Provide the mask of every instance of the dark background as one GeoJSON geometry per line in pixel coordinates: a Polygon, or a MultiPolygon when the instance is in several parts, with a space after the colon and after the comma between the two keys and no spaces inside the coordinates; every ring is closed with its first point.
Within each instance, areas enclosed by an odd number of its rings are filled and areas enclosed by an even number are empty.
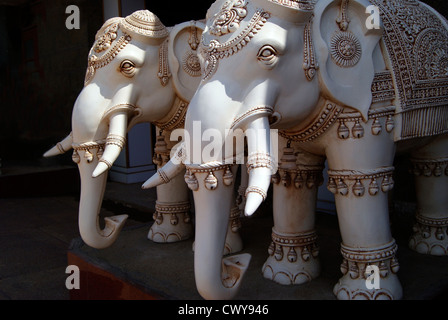
{"type": "MultiPolygon", "coordinates": [[[[4,175],[22,165],[35,164],[39,165],[60,164],[72,165],[70,152],[62,156],[44,160],[41,155],[71,131],[71,112],[77,96],[83,86],[88,54],[97,30],[101,27],[103,20],[102,9],[102,0],[40,0],[36,1],[18,0],[0,0],[0,169],[4,175]],[[76,5],[80,8],[81,28],[77,30],[68,30],[65,26],[67,15],[64,11],[68,5],[76,5]]],[[[183,1],[164,1],[146,0],[146,8],[156,14],[166,26],[190,20],[197,20],[205,18],[206,11],[213,2],[205,0],[183,1]]],[[[397,176],[405,180],[399,190],[395,190],[395,197],[405,200],[412,200],[414,196],[412,177],[407,175],[408,159],[397,157],[397,176]]],[[[447,17],[448,14],[448,1],[424,0],[447,17]]]]}

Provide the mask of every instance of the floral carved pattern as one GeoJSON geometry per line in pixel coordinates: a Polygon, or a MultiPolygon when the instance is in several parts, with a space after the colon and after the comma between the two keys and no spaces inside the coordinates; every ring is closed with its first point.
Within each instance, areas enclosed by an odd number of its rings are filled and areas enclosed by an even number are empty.
{"type": "Polygon", "coordinates": [[[214,21],[212,26],[210,29],[210,33],[214,35],[219,36],[229,33],[235,32],[239,27],[240,22],[246,17],[247,13],[247,5],[246,0],[240,0],[234,1],[230,0],[226,1],[221,10],[214,21]]]}
{"type": "Polygon", "coordinates": [[[400,139],[406,139],[418,136],[426,136],[448,132],[447,124],[448,118],[448,63],[448,32],[444,23],[437,15],[425,5],[415,0],[398,0],[394,1],[376,0],[371,0],[371,3],[379,7],[381,19],[384,27],[384,40],[395,77],[395,81],[403,115],[403,125],[400,139]],[[424,117],[429,121],[421,121],[424,117]],[[417,126],[419,128],[418,132],[414,130],[417,126]]]}

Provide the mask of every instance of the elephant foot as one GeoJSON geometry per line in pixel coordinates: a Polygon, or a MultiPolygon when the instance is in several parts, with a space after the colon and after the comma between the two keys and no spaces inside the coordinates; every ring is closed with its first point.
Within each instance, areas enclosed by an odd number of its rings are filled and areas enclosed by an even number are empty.
{"type": "Polygon", "coordinates": [[[320,263],[318,257],[319,249],[316,242],[318,237],[314,231],[297,234],[282,234],[273,230],[272,233],[272,242],[268,249],[269,256],[263,266],[262,271],[264,277],[268,279],[283,285],[294,285],[306,283],[317,277],[320,273],[320,263]]]}
{"type": "Polygon", "coordinates": [[[169,243],[181,241],[191,238],[193,234],[193,227],[189,213],[190,206],[189,202],[185,202],[165,204],[157,202],[156,205],[156,211],[153,216],[155,221],[148,232],[148,239],[158,243],[169,243]]]}
{"type": "Polygon", "coordinates": [[[341,244],[341,252],[343,256],[343,261],[341,265],[341,270],[343,275],[335,286],[333,292],[339,300],[394,300],[402,298],[402,288],[396,273],[398,272],[399,266],[398,262],[395,257],[397,246],[394,240],[383,246],[375,248],[350,248],[341,244]]]}
{"type": "Polygon", "coordinates": [[[413,228],[414,233],[409,240],[409,247],[413,250],[419,253],[440,256],[444,256],[448,255],[448,218],[441,218],[437,219],[425,217],[421,215],[416,215],[416,222],[413,228]]]}

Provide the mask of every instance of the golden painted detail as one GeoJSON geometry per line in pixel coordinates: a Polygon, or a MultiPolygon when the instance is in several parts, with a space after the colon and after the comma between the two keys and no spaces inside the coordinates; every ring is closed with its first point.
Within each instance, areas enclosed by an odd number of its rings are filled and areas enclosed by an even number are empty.
{"type": "Polygon", "coordinates": [[[394,185],[393,175],[394,171],[394,167],[384,167],[380,168],[367,170],[328,170],[329,180],[327,186],[328,190],[334,194],[345,196],[348,196],[350,189],[356,197],[360,197],[364,196],[366,189],[365,184],[367,184],[368,193],[372,196],[378,194],[380,190],[386,193],[392,189],[394,185]]]}
{"type": "Polygon", "coordinates": [[[325,132],[336,120],[340,113],[342,112],[343,108],[331,102],[327,101],[324,107],[320,113],[308,126],[301,130],[292,132],[286,131],[279,131],[279,135],[289,140],[300,142],[304,142],[311,141],[315,139],[325,132]]]}
{"type": "Polygon", "coordinates": [[[423,216],[419,214],[416,214],[416,221],[421,224],[426,226],[437,227],[447,227],[448,225],[448,218],[432,218],[423,216]]]}
{"type": "Polygon", "coordinates": [[[189,103],[180,98],[176,96],[175,100],[171,109],[171,110],[175,110],[174,114],[166,120],[163,119],[159,121],[154,122],[155,125],[162,130],[171,131],[175,129],[180,128],[183,126],[188,108],[189,103]]]}
{"type": "MultiPolygon", "coordinates": [[[[351,247],[341,244],[341,252],[343,259],[340,269],[343,275],[353,280],[360,280],[365,281],[371,277],[374,266],[378,270],[380,279],[386,279],[390,276],[394,276],[399,270],[400,266],[396,258],[397,246],[394,239],[392,241],[382,246],[374,248],[357,248],[351,247]]],[[[338,296],[345,296],[352,299],[356,298],[361,299],[373,300],[378,299],[386,299],[393,300],[393,295],[389,290],[385,289],[366,290],[358,289],[354,291],[350,288],[346,286],[335,286],[335,294],[338,296]]]]}
{"type": "Polygon", "coordinates": [[[217,178],[214,173],[218,171],[224,171],[223,176],[223,181],[222,181],[225,186],[231,186],[233,183],[233,175],[231,171],[231,165],[220,165],[213,162],[197,166],[186,165],[186,172],[184,176],[186,182],[189,188],[193,191],[197,191],[199,188],[199,184],[197,179],[195,175],[197,173],[209,173],[204,180],[204,186],[209,190],[214,190],[218,187],[219,183],[217,178]]]}
{"type": "Polygon", "coordinates": [[[391,72],[389,70],[384,72],[376,73],[374,77],[373,82],[371,87],[372,97],[372,103],[384,101],[391,100],[395,99],[395,89],[391,72]]]}
{"type": "Polygon", "coordinates": [[[117,37],[118,27],[118,23],[113,23],[113,24],[107,27],[104,32],[103,35],[99,36],[96,40],[93,48],[95,52],[99,53],[106,50],[110,47],[112,43],[117,37]]]}
{"type": "Polygon", "coordinates": [[[182,59],[182,67],[185,72],[192,77],[197,77],[201,76],[201,67],[199,59],[196,53],[191,51],[187,51],[184,55],[182,59]]]}
{"type": "Polygon", "coordinates": [[[246,188],[246,192],[245,193],[246,199],[250,193],[255,193],[260,195],[263,199],[263,201],[265,201],[267,197],[267,192],[262,189],[258,187],[254,186],[250,186],[246,188]]]}
{"type": "Polygon", "coordinates": [[[312,17],[307,24],[304,30],[304,59],[303,68],[305,72],[306,77],[308,81],[312,81],[314,79],[316,72],[319,68],[318,63],[316,59],[314,46],[312,38],[311,30],[312,22],[312,17]]]}
{"type": "Polygon", "coordinates": [[[160,45],[159,50],[159,66],[158,77],[162,86],[166,86],[168,83],[169,79],[172,75],[169,68],[168,59],[168,47],[169,39],[167,39],[160,45]]]}
{"type": "Polygon", "coordinates": [[[268,116],[272,115],[274,111],[274,107],[264,105],[260,105],[252,108],[242,114],[234,119],[230,127],[232,129],[234,129],[241,125],[241,123],[249,118],[250,118],[256,115],[258,116],[262,115],[266,115],[268,116]]]}
{"type": "Polygon", "coordinates": [[[84,85],[87,85],[93,78],[97,69],[101,68],[107,65],[117,56],[119,52],[123,50],[126,46],[132,39],[128,34],[123,34],[109,50],[105,54],[100,57],[93,55],[89,58],[87,71],[86,73],[84,85]]]}
{"type": "MultiPolygon", "coordinates": [[[[355,112],[353,113],[342,113],[338,116],[339,126],[337,131],[339,139],[347,139],[351,136],[354,138],[360,138],[364,137],[365,132],[364,127],[360,124],[364,122],[362,117],[360,113],[355,112]],[[351,130],[347,127],[348,123],[354,123],[351,130]]],[[[369,110],[368,116],[368,120],[372,120],[371,131],[372,135],[379,135],[382,131],[382,125],[378,119],[386,117],[385,128],[387,133],[391,133],[395,127],[394,115],[395,113],[395,106],[388,106],[369,110]]]]}
{"type": "Polygon", "coordinates": [[[249,172],[253,170],[259,168],[268,168],[273,174],[276,170],[276,167],[275,160],[271,155],[267,153],[253,152],[248,155],[246,165],[248,174],[249,172]]]}
{"type": "Polygon", "coordinates": [[[211,40],[207,46],[202,42],[200,46],[200,53],[204,59],[202,74],[204,80],[208,79],[213,76],[217,69],[219,60],[220,59],[226,58],[231,56],[239,51],[248,44],[263,26],[269,18],[270,14],[260,9],[259,8],[251,19],[247,27],[237,36],[231,40],[222,44],[216,40],[211,40]]]}
{"type": "MultiPolygon", "coordinates": [[[[191,49],[191,50],[196,51],[200,43],[200,39],[198,35],[198,28],[194,26],[191,26],[190,29],[190,34],[188,42],[191,49]]],[[[199,30],[201,33],[200,29],[199,30]]]]}
{"type": "Polygon", "coordinates": [[[448,176],[448,158],[441,158],[437,159],[411,159],[412,167],[411,171],[415,176],[436,177],[440,177],[444,175],[448,176]]]}
{"type": "Polygon", "coordinates": [[[96,150],[96,155],[98,159],[100,159],[103,153],[105,147],[106,141],[107,140],[101,140],[93,142],[88,142],[80,144],[73,143],[72,146],[73,150],[72,159],[75,163],[79,164],[81,160],[79,153],[79,151],[84,151],[84,159],[88,162],[86,163],[90,163],[92,162],[94,158],[93,154],[93,150],[96,150]]]}
{"type": "Polygon", "coordinates": [[[344,32],[347,31],[350,21],[347,15],[347,11],[349,2],[349,0],[342,0],[341,2],[339,14],[338,18],[336,19],[336,23],[338,24],[340,31],[344,32]]]}
{"type": "Polygon", "coordinates": [[[161,179],[162,179],[165,184],[169,183],[171,181],[162,168],[161,168],[157,170],[157,173],[161,179]]]}
{"type": "Polygon", "coordinates": [[[158,39],[168,37],[169,33],[166,27],[162,23],[156,15],[147,10],[139,10],[126,17],[126,18],[121,20],[120,25],[123,29],[128,30],[147,37],[154,38],[158,39]]]}
{"type": "Polygon", "coordinates": [[[114,114],[121,112],[124,112],[128,114],[129,118],[132,118],[140,116],[142,111],[141,108],[140,108],[129,103],[124,103],[122,104],[118,104],[106,110],[103,115],[101,121],[104,121],[110,117],[114,114]]]}
{"type": "Polygon", "coordinates": [[[210,33],[217,36],[222,36],[222,35],[234,32],[239,28],[241,22],[247,15],[247,0],[227,0],[224,4],[210,28],[210,33]]]}
{"type": "Polygon", "coordinates": [[[303,11],[313,11],[315,6],[316,0],[268,0],[271,2],[290,8],[303,11]]]}
{"type": "Polygon", "coordinates": [[[312,257],[317,258],[319,251],[319,247],[317,244],[318,235],[314,231],[296,234],[281,234],[272,229],[272,241],[268,249],[268,253],[270,256],[274,256],[275,260],[280,261],[284,259],[286,251],[286,256],[288,262],[292,263],[297,262],[299,255],[304,262],[309,261],[312,257]]]}
{"type": "Polygon", "coordinates": [[[153,163],[160,167],[164,165],[169,161],[170,157],[170,151],[167,144],[165,140],[165,135],[161,132],[160,131],[160,135],[157,136],[154,151],[153,163]]]}
{"type": "Polygon", "coordinates": [[[394,239],[391,242],[382,246],[374,248],[355,248],[351,247],[341,244],[341,253],[344,259],[349,261],[364,262],[369,262],[373,263],[382,261],[386,259],[390,259],[394,257],[398,249],[398,247],[394,239]]]}
{"type": "Polygon", "coordinates": [[[122,136],[114,134],[109,134],[106,139],[106,146],[110,145],[114,145],[120,148],[121,149],[123,148],[126,142],[126,138],[122,136]]]}
{"type": "Polygon", "coordinates": [[[164,220],[164,215],[170,215],[170,221],[171,225],[177,225],[179,222],[179,214],[183,214],[184,223],[190,223],[191,219],[189,215],[189,211],[191,206],[189,201],[176,203],[162,203],[156,200],[155,211],[153,215],[153,218],[158,225],[162,224],[164,220]]]}
{"type": "MultiPolygon", "coordinates": [[[[353,280],[365,281],[371,278],[373,267],[376,267],[379,272],[380,279],[386,279],[390,276],[394,276],[399,270],[400,266],[396,258],[397,246],[394,239],[391,242],[383,246],[375,248],[354,248],[341,244],[341,251],[343,259],[340,269],[343,275],[353,280]]],[[[346,286],[336,286],[334,293],[338,296],[344,296],[353,299],[362,299],[367,300],[386,299],[393,300],[393,295],[389,290],[385,289],[366,290],[358,289],[354,290],[346,286]]]]}
{"type": "Polygon", "coordinates": [[[396,139],[408,139],[416,137],[431,136],[448,132],[446,124],[448,120],[448,84],[448,32],[445,21],[424,4],[416,1],[402,0],[391,1],[381,0],[371,0],[372,4],[378,6],[384,31],[382,37],[389,56],[401,109],[402,125],[401,135],[396,139]]]}
{"type": "Polygon", "coordinates": [[[316,188],[322,185],[324,180],[322,172],[324,167],[322,166],[305,166],[301,165],[296,167],[296,169],[284,169],[280,167],[278,171],[272,176],[272,183],[277,184],[281,183],[284,187],[288,187],[293,186],[297,189],[302,189],[305,187],[309,189],[316,188]]]}

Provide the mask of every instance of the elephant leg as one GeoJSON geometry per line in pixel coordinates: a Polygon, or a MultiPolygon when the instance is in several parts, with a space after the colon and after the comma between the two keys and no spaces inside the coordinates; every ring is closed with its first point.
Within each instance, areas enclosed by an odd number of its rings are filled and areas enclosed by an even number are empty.
{"type": "Polygon", "coordinates": [[[317,277],[320,273],[320,263],[318,257],[319,251],[315,229],[315,213],[318,187],[322,182],[323,158],[301,152],[296,156],[291,148],[285,148],[278,171],[273,177],[273,203],[274,225],[272,229],[272,241],[268,249],[269,255],[262,268],[263,276],[280,284],[287,285],[292,285],[306,283],[317,277]]]}
{"type": "Polygon", "coordinates": [[[154,220],[155,220],[148,233],[148,239],[158,243],[167,243],[176,242],[188,239],[193,235],[193,225],[190,216],[190,204],[188,192],[188,189],[184,182],[183,175],[179,175],[166,184],[157,187],[157,193],[156,210],[154,214],[154,220]]]}
{"type": "Polygon", "coordinates": [[[416,222],[413,229],[413,234],[410,239],[409,244],[410,248],[420,253],[441,256],[448,255],[448,201],[446,189],[448,191],[448,135],[437,139],[423,148],[418,150],[412,154],[413,172],[415,176],[417,199],[417,205],[416,222]]]}
{"type": "MultiPolygon", "coordinates": [[[[392,237],[389,220],[388,192],[393,186],[393,160],[395,152],[395,146],[390,133],[386,132],[376,132],[362,128],[360,123],[356,123],[354,128],[364,133],[356,136],[344,137],[334,134],[326,150],[329,168],[328,173],[329,178],[328,189],[335,194],[336,206],[342,240],[341,249],[342,258],[341,271],[343,275],[335,286],[333,291],[338,299],[402,299],[402,288],[397,275],[399,267],[395,254],[397,250],[397,245],[392,237]]],[[[372,118],[367,125],[372,127],[372,118]]]]}

